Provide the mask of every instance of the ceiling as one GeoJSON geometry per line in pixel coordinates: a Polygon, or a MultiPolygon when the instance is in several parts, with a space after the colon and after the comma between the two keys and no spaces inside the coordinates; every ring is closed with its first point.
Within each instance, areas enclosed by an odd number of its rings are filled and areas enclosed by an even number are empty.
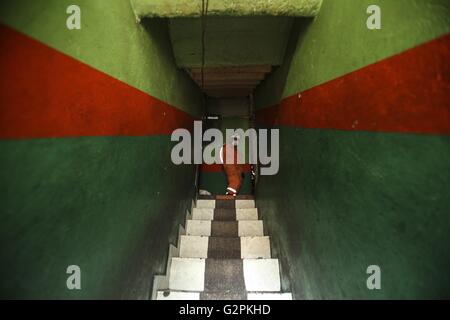
{"type": "Polygon", "coordinates": [[[272,71],[272,65],[250,65],[252,66],[229,67],[207,68],[203,69],[203,82],[201,68],[196,68],[186,69],[186,70],[192,78],[199,86],[207,96],[214,98],[236,98],[248,96],[259,83],[272,71]]]}
{"type": "Polygon", "coordinates": [[[282,65],[294,17],[312,17],[318,14],[322,0],[209,0],[206,18],[200,18],[203,0],[130,0],[138,19],[145,17],[161,17],[168,18],[170,36],[175,62],[179,68],[184,69],[208,96],[214,98],[238,98],[248,96],[261,81],[271,72],[273,68],[282,65]]]}
{"type": "Polygon", "coordinates": [[[273,67],[282,64],[293,21],[293,18],[285,17],[208,17],[205,25],[204,42],[202,42],[202,26],[201,19],[195,18],[183,18],[169,19],[169,30],[175,59],[177,66],[186,70],[207,96],[217,98],[221,97],[228,98],[244,97],[249,95],[258,84],[271,72],[273,67]],[[204,80],[202,85],[202,76],[201,68],[204,64],[203,74],[204,80]]]}

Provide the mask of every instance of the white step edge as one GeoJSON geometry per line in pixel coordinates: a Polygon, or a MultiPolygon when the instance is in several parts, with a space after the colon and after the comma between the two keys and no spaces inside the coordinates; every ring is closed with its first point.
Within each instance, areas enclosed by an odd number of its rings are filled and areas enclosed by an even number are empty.
{"type": "Polygon", "coordinates": [[[211,220],[187,220],[186,225],[186,235],[201,236],[210,236],[211,234],[211,220]]]}
{"type": "MultiPolygon", "coordinates": [[[[279,292],[281,288],[278,259],[243,259],[244,279],[246,291],[254,292],[279,292]]],[[[173,258],[172,261],[169,282],[169,290],[188,291],[204,291],[205,266],[205,259],[187,258],[173,258]]]]}
{"type": "Polygon", "coordinates": [[[193,220],[214,220],[214,208],[193,208],[192,217],[193,220]]]}
{"type": "MultiPolygon", "coordinates": [[[[157,291],[157,300],[200,300],[200,292],[171,291],[157,291]]],[[[291,293],[255,292],[247,292],[247,300],[294,300],[291,293]]]]}
{"type": "MultiPolygon", "coordinates": [[[[266,259],[271,258],[270,243],[270,238],[267,236],[256,236],[252,237],[240,237],[240,243],[241,259],[266,259]]],[[[184,258],[208,258],[208,254],[209,236],[202,236],[182,235],[179,250],[179,257],[184,258]]]]}
{"type": "Polygon", "coordinates": [[[235,208],[238,209],[251,208],[255,208],[255,202],[254,200],[246,199],[248,200],[241,199],[243,200],[235,200],[235,208]]]}
{"type": "Polygon", "coordinates": [[[172,258],[171,269],[169,279],[169,290],[190,291],[204,291],[205,265],[205,259],[189,258],[172,258]]]}
{"type": "Polygon", "coordinates": [[[254,220],[248,221],[240,220],[238,223],[238,236],[242,237],[249,236],[264,236],[263,224],[263,220],[254,220]]]}
{"type": "Polygon", "coordinates": [[[278,259],[243,259],[244,278],[245,284],[247,291],[252,291],[263,292],[267,291],[272,292],[279,292],[281,288],[279,265],[278,259]]]}
{"type": "MultiPolygon", "coordinates": [[[[247,236],[264,236],[263,221],[261,220],[238,220],[238,237],[247,236]]],[[[211,236],[211,220],[186,220],[186,235],[203,236],[211,236]]]]}
{"type": "Polygon", "coordinates": [[[196,208],[215,208],[215,200],[207,199],[198,199],[196,203],[196,208]]]}
{"type": "Polygon", "coordinates": [[[236,220],[258,220],[258,209],[256,208],[245,208],[239,209],[240,208],[236,209],[236,220]]]}
{"type": "MultiPolygon", "coordinates": [[[[167,256],[166,270],[164,275],[155,275],[153,279],[151,298],[153,300],[157,299],[157,290],[165,290],[169,288],[169,279],[172,260],[173,257],[179,257],[179,249],[181,245],[181,237],[186,234],[185,228],[181,225],[179,225],[178,232],[177,243],[177,247],[169,243],[168,258],[167,256]]],[[[187,209],[186,213],[187,217],[191,215],[187,209]]]]}
{"type": "MultiPolygon", "coordinates": [[[[193,208],[192,217],[193,220],[214,220],[214,208],[193,208]]],[[[243,209],[236,209],[236,220],[258,220],[258,213],[257,208],[247,208],[243,209]]]]}
{"type": "MultiPolygon", "coordinates": [[[[251,199],[242,199],[238,200],[235,200],[235,207],[236,209],[249,208],[255,208],[255,201],[251,199]]],[[[198,199],[196,203],[196,207],[199,208],[215,208],[216,200],[212,199],[198,199]]]]}
{"type": "Polygon", "coordinates": [[[181,237],[180,252],[180,258],[208,258],[208,252],[209,236],[199,236],[185,235],[181,237]]]}
{"type": "Polygon", "coordinates": [[[158,291],[157,294],[157,300],[200,300],[200,293],[198,292],[191,292],[171,291],[166,292],[162,291],[158,291]]]}
{"type": "Polygon", "coordinates": [[[256,292],[248,292],[247,295],[247,300],[293,300],[292,295],[292,293],[276,293],[256,292]]]}
{"type": "Polygon", "coordinates": [[[271,258],[270,237],[268,236],[253,236],[249,237],[245,236],[240,238],[241,244],[241,259],[267,259],[271,258]]]}

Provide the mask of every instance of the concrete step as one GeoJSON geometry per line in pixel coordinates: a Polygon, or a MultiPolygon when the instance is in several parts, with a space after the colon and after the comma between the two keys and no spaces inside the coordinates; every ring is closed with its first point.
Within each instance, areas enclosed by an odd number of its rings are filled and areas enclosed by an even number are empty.
{"type": "Polygon", "coordinates": [[[271,258],[270,243],[270,238],[267,236],[243,237],[215,237],[182,235],[180,242],[180,257],[185,258],[204,258],[227,259],[252,258],[250,259],[267,258],[271,258]]]}
{"type": "Polygon", "coordinates": [[[258,292],[280,292],[280,276],[278,259],[210,259],[188,258],[172,258],[169,281],[169,290],[189,291],[200,292],[224,292],[228,291],[240,293],[245,291],[258,292]]]}
{"type": "Polygon", "coordinates": [[[196,208],[215,208],[215,200],[213,199],[198,199],[196,203],[196,208]]]}
{"type": "Polygon", "coordinates": [[[200,293],[198,292],[191,292],[171,291],[158,291],[157,294],[157,300],[200,300],[200,293]]]}
{"type": "Polygon", "coordinates": [[[250,199],[246,199],[226,200],[202,199],[198,199],[196,203],[196,208],[226,208],[231,209],[235,208],[238,209],[251,208],[255,208],[255,201],[250,199]]]}
{"type": "MultiPolygon", "coordinates": [[[[158,291],[157,296],[157,300],[211,300],[215,299],[219,296],[223,300],[223,293],[207,293],[193,292],[171,291],[158,291]]],[[[250,292],[246,294],[247,300],[293,300],[291,293],[271,292],[250,292]]],[[[230,299],[237,300],[235,295],[231,295],[230,299]]]]}
{"type": "Polygon", "coordinates": [[[238,209],[253,208],[257,207],[255,205],[255,201],[253,200],[235,200],[235,207],[238,209]]]}
{"type": "Polygon", "coordinates": [[[293,300],[292,295],[291,293],[271,292],[272,293],[258,292],[252,292],[247,294],[247,300],[293,300]]]}
{"type": "Polygon", "coordinates": [[[250,220],[228,221],[193,220],[187,220],[186,225],[186,235],[201,236],[226,237],[258,236],[264,236],[263,225],[263,220],[250,220]]]}
{"type": "Polygon", "coordinates": [[[192,220],[210,220],[221,221],[244,220],[258,220],[258,213],[257,208],[235,209],[226,209],[204,208],[194,208],[192,214],[192,220]]]}
{"type": "Polygon", "coordinates": [[[199,291],[199,292],[204,290],[205,271],[205,259],[183,258],[172,258],[172,261],[170,269],[169,284],[169,290],[192,291],[199,291]]]}

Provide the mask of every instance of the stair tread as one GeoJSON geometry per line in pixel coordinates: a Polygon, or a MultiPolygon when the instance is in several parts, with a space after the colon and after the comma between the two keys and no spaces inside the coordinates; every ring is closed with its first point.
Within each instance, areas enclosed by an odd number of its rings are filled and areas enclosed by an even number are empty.
{"type": "Polygon", "coordinates": [[[258,220],[258,213],[257,208],[229,209],[231,208],[194,208],[192,212],[192,220],[201,220],[224,221],[247,220],[258,220]]]}
{"type": "Polygon", "coordinates": [[[171,257],[167,274],[167,284],[163,285],[166,290],[157,290],[155,294],[157,300],[292,300],[292,294],[281,292],[281,281],[279,263],[278,259],[271,257],[270,237],[265,235],[263,221],[258,219],[258,210],[255,206],[254,197],[226,198],[228,197],[203,197],[198,199],[196,205],[186,222],[185,234],[181,234],[177,257],[171,257]]]}
{"type": "Polygon", "coordinates": [[[242,290],[251,291],[264,291],[279,292],[281,289],[280,282],[279,263],[278,259],[225,259],[180,258],[172,258],[172,262],[169,280],[169,289],[173,289],[189,291],[201,291],[208,290],[217,291],[226,289],[236,291],[242,290]]]}
{"type": "Polygon", "coordinates": [[[242,236],[264,236],[263,220],[250,220],[228,221],[195,220],[189,219],[191,220],[187,220],[186,227],[186,235],[222,236],[229,237],[242,236]]]}
{"type": "Polygon", "coordinates": [[[238,259],[261,258],[271,258],[270,241],[270,236],[236,237],[198,236],[186,235],[182,235],[180,243],[180,257],[205,258],[210,258],[227,259],[234,258],[238,259]]]}
{"type": "Polygon", "coordinates": [[[247,295],[247,300],[293,300],[292,293],[288,292],[249,292],[247,295]]]}
{"type": "Polygon", "coordinates": [[[196,208],[227,208],[231,209],[236,208],[240,209],[241,208],[255,208],[255,200],[251,199],[246,199],[226,200],[204,199],[198,199],[196,203],[196,208]]]}
{"type": "Polygon", "coordinates": [[[205,261],[204,259],[190,258],[172,258],[170,269],[169,284],[169,289],[174,289],[188,291],[203,291],[204,287],[205,261]]]}

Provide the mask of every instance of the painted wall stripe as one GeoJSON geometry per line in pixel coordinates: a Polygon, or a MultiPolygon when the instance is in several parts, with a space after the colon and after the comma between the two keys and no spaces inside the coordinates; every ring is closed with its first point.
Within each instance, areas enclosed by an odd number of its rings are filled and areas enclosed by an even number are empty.
{"type": "Polygon", "coordinates": [[[450,35],[445,36],[376,63],[326,83],[285,99],[278,105],[257,111],[257,120],[270,126],[279,125],[296,127],[367,131],[432,134],[450,134],[450,35]]]}
{"type": "Polygon", "coordinates": [[[191,128],[194,117],[131,86],[49,47],[4,25],[0,25],[0,40],[2,47],[0,54],[0,68],[2,72],[0,79],[0,139],[11,139],[92,136],[137,136],[169,134],[175,129],[180,127],[191,128]]]}

